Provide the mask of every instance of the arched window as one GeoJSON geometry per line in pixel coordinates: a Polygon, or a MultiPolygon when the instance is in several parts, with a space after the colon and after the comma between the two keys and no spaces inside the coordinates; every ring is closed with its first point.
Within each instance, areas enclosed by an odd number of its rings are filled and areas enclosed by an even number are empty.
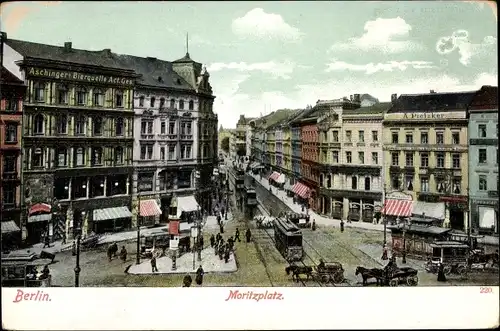
{"type": "Polygon", "coordinates": [[[122,90],[116,90],[115,95],[115,105],[117,108],[121,108],[124,107],[124,94],[122,90]]]}
{"type": "Polygon", "coordinates": [[[194,110],[194,102],[195,101],[191,100],[189,102],[189,110],[194,110]]]}
{"type": "Polygon", "coordinates": [[[170,108],[174,109],[175,107],[175,99],[170,99],[170,108]]]}
{"type": "Polygon", "coordinates": [[[124,134],[124,122],[123,118],[119,118],[116,120],[115,131],[115,136],[123,136],[124,134]]]}
{"type": "Polygon", "coordinates": [[[371,188],[371,178],[369,177],[365,177],[365,181],[364,186],[365,186],[365,190],[370,190],[371,188]]]}
{"type": "Polygon", "coordinates": [[[139,107],[144,107],[144,102],[145,98],[144,96],[140,96],[139,99],[139,107]]]}
{"type": "Polygon", "coordinates": [[[91,162],[92,166],[101,165],[103,164],[103,151],[102,147],[93,147],[91,156],[92,156],[91,162]]]}
{"type": "Polygon", "coordinates": [[[36,114],[34,118],[33,133],[36,135],[40,135],[44,134],[44,116],[41,114],[36,114]]]}
{"type": "Polygon", "coordinates": [[[61,85],[58,85],[57,94],[57,100],[58,104],[67,104],[68,102],[68,92],[69,90],[67,86],[63,84],[59,84],[61,85]]]}
{"type": "Polygon", "coordinates": [[[78,115],[75,117],[74,124],[74,129],[75,135],[79,135],[81,136],[86,134],[86,118],[82,115],[78,115]]]}
{"type": "Polygon", "coordinates": [[[103,121],[101,117],[95,116],[97,117],[93,117],[92,121],[93,127],[93,135],[96,136],[101,136],[102,134],[103,125],[103,121]]]}
{"type": "Polygon", "coordinates": [[[85,160],[85,149],[82,147],[75,147],[74,150],[74,158],[73,162],[75,167],[79,167],[84,166],[85,160]]]}
{"type": "Polygon", "coordinates": [[[64,147],[58,147],[57,150],[57,159],[56,161],[57,167],[66,167],[67,165],[67,155],[68,157],[67,149],[64,147]]]}
{"type": "Polygon", "coordinates": [[[124,159],[123,155],[124,153],[123,147],[116,147],[115,150],[115,163],[116,165],[120,165],[124,163],[123,161],[124,159]]]}
{"type": "Polygon", "coordinates": [[[181,100],[179,102],[179,109],[182,109],[180,110],[184,109],[184,102],[185,101],[181,100]]]}
{"type": "Polygon", "coordinates": [[[37,102],[45,102],[45,83],[43,82],[36,82],[34,85],[34,101],[37,102]]]}
{"type": "Polygon", "coordinates": [[[94,89],[93,92],[93,105],[97,107],[100,107],[104,106],[104,94],[103,90],[99,89],[94,89]]]}
{"type": "Polygon", "coordinates": [[[39,168],[44,166],[44,152],[42,148],[33,148],[32,151],[32,166],[35,167],[39,168]]]}
{"type": "Polygon", "coordinates": [[[57,129],[57,133],[60,134],[67,134],[67,126],[68,120],[67,115],[63,114],[59,114],[61,115],[58,115],[56,121],[57,129]]]}
{"type": "Polygon", "coordinates": [[[86,105],[87,99],[87,91],[85,87],[77,87],[76,92],[76,97],[75,95],[77,105],[86,105]]]}
{"type": "Polygon", "coordinates": [[[160,98],[160,103],[159,108],[162,109],[165,107],[165,100],[164,98],[160,98]]]}
{"type": "Polygon", "coordinates": [[[151,97],[150,102],[150,107],[154,107],[155,105],[155,97],[151,97]]]}

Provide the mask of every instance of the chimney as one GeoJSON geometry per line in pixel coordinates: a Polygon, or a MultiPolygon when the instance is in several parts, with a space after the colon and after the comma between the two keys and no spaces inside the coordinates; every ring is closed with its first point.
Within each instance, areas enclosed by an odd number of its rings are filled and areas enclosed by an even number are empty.
{"type": "Polygon", "coordinates": [[[353,95],[350,95],[350,100],[353,101],[353,95]]]}
{"type": "Polygon", "coordinates": [[[361,102],[360,95],[361,94],[354,94],[353,101],[354,102],[359,103],[361,102]]]}
{"type": "Polygon", "coordinates": [[[103,49],[103,52],[106,54],[104,55],[111,56],[111,49],[103,49]]]}
{"type": "Polygon", "coordinates": [[[72,49],[72,42],[65,42],[64,45],[65,50],[68,51],[72,49]]]}
{"type": "Polygon", "coordinates": [[[397,99],[397,94],[392,94],[391,97],[391,102],[394,103],[397,99]]]}
{"type": "Polygon", "coordinates": [[[432,94],[435,93],[435,90],[430,90],[431,95],[432,94]]]}

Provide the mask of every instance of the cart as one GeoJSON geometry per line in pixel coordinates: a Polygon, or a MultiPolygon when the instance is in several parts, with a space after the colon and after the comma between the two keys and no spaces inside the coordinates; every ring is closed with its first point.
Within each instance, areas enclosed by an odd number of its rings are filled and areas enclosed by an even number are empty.
{"type": "Polygon", "coordinates": [[[80,243],[82,250],[86,250],[96,248],[98,245],[98,241],[99,243],[100,236],[96,234],[92,234],[82,239],[80,243]]]}
{"type": "Polygon", "coordinates": [[[418,275],[417,277],[418,272],[416,269],[409,267],[398,268],[400,267],[393,269],[393,271],[389,273],[388,279],[386,279],[383,283],[387,284],[388,283],[390,287],[395,287],[401,284],[405,284],[409,286],[418,286],[418,275]]]}
{"type": "Polygon", "coordinates": [[[330,282],[334,284],[341,283],[344,281],[344,270],[342,266],[339,262],[325,262],[323,267],[315,267],[313,274],[313,278],[319,280],[324,283],[330,282]]]}
{"type": "Polygon", "coordinates": [[[469,246],[460,242],[450,241],[443,241],[439,242],[435,242],[430,245],[433,250],[432,256],[425,265],[425,271],[436,274],[439,272],[439,267],[442,263],[445,275],[451,274],[455,274],[463,276],[466,275],[469,270],[468,259],[469,246]]]}
{"type": "Polygon", "coordinates": [[[1,287],[51,287],[51,276],[44,279],[40,279],[42,269],[51,263],[51,260],[47,259],[37,259],[28,261],[16,260],[6,260],[2,259],[2,263],[1,267],[2,273],[1,287]]]}

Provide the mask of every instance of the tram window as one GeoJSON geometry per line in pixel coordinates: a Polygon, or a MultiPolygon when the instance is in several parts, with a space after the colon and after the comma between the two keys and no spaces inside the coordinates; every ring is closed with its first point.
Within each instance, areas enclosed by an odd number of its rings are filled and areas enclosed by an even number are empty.
{"type": "Polygon", "coordinates": [[[302,237],[297,236],[293,236],[288,238],[288,246],[302,246],[302,237]]]}
{"type": "Polygon", "coordinates": [[[448,256],[453,255],[452,249],[448,247],[449,248],[443,248],[443,254],[444,256],[448,256]]]}
{"type": "Polygon", "coordinates": [[[433,256],[436,257],[440,257],[441,255],[441,250],[438,248],[433,248],[433,256]]]}

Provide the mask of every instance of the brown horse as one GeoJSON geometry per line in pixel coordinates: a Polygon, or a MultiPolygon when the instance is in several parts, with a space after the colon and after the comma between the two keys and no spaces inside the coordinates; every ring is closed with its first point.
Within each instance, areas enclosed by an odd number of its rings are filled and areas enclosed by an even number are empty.
{"type": "Polygon", "coordinates": [[[311,276],[312,279],[312,275],[313,269],[311,266],[304,266],[290,265],[285,268],[285,271],[288,276],[289,275],[291,271],[292,275],[292,279],[295,279],[297,283],[300,279],[300,275],[306,275],[308,281],[311,276]]]}
{"type": "Polygon", "coordinates": [[[363,281],[363,286],[367,285],[368,283],[367,284],[368,279],[373,278],[375,278],[377,286],[381,283],[384,277],[384,270],[375,268],[370,269],[359,266],[358,266],[355,271],[355,275],[361,274],[363,281]]]}

